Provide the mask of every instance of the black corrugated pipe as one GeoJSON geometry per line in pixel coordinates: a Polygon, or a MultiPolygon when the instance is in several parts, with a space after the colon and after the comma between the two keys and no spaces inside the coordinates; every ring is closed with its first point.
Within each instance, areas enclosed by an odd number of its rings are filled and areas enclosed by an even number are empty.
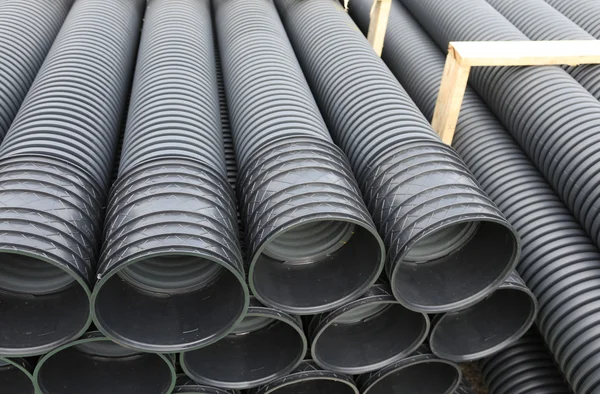
{"type": "Polygon", "coordinates": [[[175,394],[239,394],[239,391],[235,390],[229,390],[218,388],[200,385],[189,378],[185,375],[178,375],[175,387],[172,393],[175,394]]]}
{"type": "Polygon", "coordinates": [[[248,391],[248,394],[297,394],[301,393],[322,394],[360,394],[353,380],[350,376],[321,369],[318,365],[311,360],[305,360],[291,373],[284,377],[275,380],[263,386],[248,391]]]}
{"type": "Polygon", "coordinates": [[[34,368],[29,362],[28,360],[19,358],[13,359],[9,359],[0,357],[0,393],[5,394],[35,394],[35,390],[32,373],[34,368]]]}
{"type": "Polygon", "coordinates": [[[358,299],[342,306],[336,310],[313,317],[308,327],[311,343],[312,359],[324,369],[347,374],[362,374],[376,370],[407,357],[423,344],[429,332],[429,320],[428,315],[406,309],[395,300],[389,285],[382,283],[377,283],[358,299]]]}
{"type": "Polygon", "coordinates": [[[139,394],[170,394],[175,386],[176,376],[173,360],[168,356],[149,353],[141,353],[121,346],[111,341],[96,331],[90,331],[77,340],[53,350],[40,359],[34,371],[34,380],[36,388],[40,394],[97,394],[116,393],[139,394]]]}
{"type": "Polygon", "coordinates": [[[417,351],[405,359],[389,365],[378,371],[358,376],[356,380],[362,394],[384,394],[395,393],[452,394],[461,384],[462,373],[457,363],[441,359],[432,354],[426,346],[421,346],[417,351]]]}
{"type": "MultiPolygon", "coordinates": [[[[573,213],[596,243],[600,245],[600,175],[596,158],[600,146],[600,102],[596,99],[563,70],[555,66],[539,67],[477,67],[472,70],[470,83],[509,131],[573,213]]],[[[525,36],[484,0],[459,0],[452,2],[437,0],[401,0],[434,39],[442,50],[446,50],[450,40],[527,40],[525,36]]]]}
{"type": "MultiPolygon", "coordinates": [[[[485,0],[532,40],[596,40],[593,36],[586,32],[543,0],[522,0],[518,1],[494,0],[485,0]]],[[[600,100],[600,65],[591,64],[576,66],[564,66],[563,68],[595,97],[600,100]]]]}
{"type": "Polygon", "coordinates": [[[216,0],[214,5],[223,72],[235,147],[239,168],[238,192],[248,245],[249,281],[253,294],[264,304],[292,313],[306,315],[330,310],[358,297],[374,283],[382,270],[385,257],[384,245],[373,224],[344,153],[333,143],[279,19],[273,3],[269,0],[216,0]]]}
{"type": "Polygon", "coordinates": [[[388,247],[387,271],[394,295],[405,307],[417,311],[434,313],[460,309],[474,304],[487,296],[503,282],[518,259],[519,248],[516,234],[494,205],[481,190],[456,153],[442,143],[392,74],[377,56],[339,3],[333,0],[276,1],[291,40],[334,138],[348,155],[376,224],[388,247]]]}
{"type": "Polygon", "coordinates": [[[92,296],[94,320],[98,328],[108,337],[125,346],[144,351],[177,352],[205,346],[227,335],[243,319],[249,300],[239,242],[234,195],[227,178],[216,77],[210,6],[209,0],[183,0],[175,3],[167,0],[152,0],[147,9],[124,140],[118,180],[113,187],[107,207],[104,244],[97,275],[99,279],[92,296]]]}
{"type": "Polygon", "coordinates": [[[573,21],[597,39],[600,39],[600,4],[595,0],[544,0],[573,21]]]}
{"type": "Polygon", "coordinates": [[[74,0],[61,0],[53,1],[37,0],[33,1],[13,0],[2,0],[0,4],[0,41],[2,48],[0,55],[0,68],[2,72],[0,79],[0,140],[4,137],[19,109],[60,28],[74,0]]]}
{"type": "MultiPolygon", "coordinates": [[[[523,248],[518,270],[539,301],[539,323],[545,338],[565,373],[574,384],[582,384],[590,372],[600,370],[600,363],[592,357],[600,348],[600,341],[595,336],[600,307],[600,252],[513,139],[474,91],[467,88],[453,144],[474,173],[484,189],[503,211],[520,234],[523,248]],[[580,347],[579,343],[586,343],[586,347],[580,347]]],[[[383,54],[384,59],[427,117],[432,118],[445,61],[445,56],[403,6],[397,2],[392,6],[383,54]]],[[[368,10],[355,15],[361,27],[368,26],[368,10]]],[[[354,13],[358,4],[367,4],[369,0],[354,0],[354,13]]],[[[592,374],[590,383],[600,383],[592,374]]]]}
{"type": "Polygon", "coordinates": [[[137,0],[79,0],[72,8],[0,149],[0,282],[0,316],[0,355],[21,356],[41,354],[82,335],[90,324],[89,288],[94,282],[94,272],[104,200],[108,188],[120,125],[133,68],[144,2],[137,0]]]}
{"type": "Polygon", "coordinates": [[[266,307],[252,297],[246,317],[228,336],[213,344],[194,351],[181,354],[181,365],[186,374],[196,382],[229,389],[246,389],[263,385],[275,379],[285,376],[295,369],[303,360],[307,351],[307,342],[300,317],[290,315],[277,309],[266,307]]]}
{"type": "Polygon", "coordinates": [[[567,394],[571,391],[546,348],[537,330],[533,329],[515,343],[498,353],[482,361],[480,365],[486,385],[492,394],[529,394],[533,393],[556,394],[567,394]]]}

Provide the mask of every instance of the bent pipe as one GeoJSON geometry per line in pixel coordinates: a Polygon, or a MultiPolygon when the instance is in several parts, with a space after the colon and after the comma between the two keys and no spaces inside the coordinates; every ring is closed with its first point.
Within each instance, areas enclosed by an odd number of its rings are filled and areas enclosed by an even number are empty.
{"type": "Polygon", "coordinates": [[[87,333],[79,339],[52,351],[41,358],[34,372],[34,380],[36,389],[41,394],[77,394],[81,393],[98,394],[114,392],[125,392],[133,394],[170,394],[175,386],[176,376],[173,360],[160,354],[141,353],[121,346],[109,340],[96,330],[87,333]]]}
{"type": "Polygon", "coordinates": [[[433,353],[441,358],[457,362],[463,362],[477,360],[491,355],[510,345],[526,333],[533,324],[537,315],[537,300],[516,272],[512,272],[505,282],[493,293],[487,298],[464,310],[438,315],[433,319],[429,345],[433,353]]]}
{"type": "Polygon", "coordinates": [[[333,143],[306,81],[272,2],[264,0],[227,0],[214,3],[216,25],[226,94],[229,110],[235,150],[239,166],[238,193],[247,242],[249,267],[248,278],[252,293],[261,303],[293,314],[306,315],[328,311],[360,296],[377,280],[385,260],[385,249],[365,205],[345,155],[333,143]],[[254,27],[250,30],[244,29],[249,23],[254,27]],[[242,28],[246,33],[238,34],[242,28]]]}
{"type": "Polygon", "coordinates": [[[240,392],[236,390],[228,390],[220,388],[206,386],[200,385],[189,378],[185,375],[178,375],[177,378],[175,387],[172,393],[175,394],[240,394],[240,392]]]}
{"type": "Polygon", "coordinates": [[[35,390],[32,373],[33,371],[33,367],[27,360],[18,358],[16,359],[11,359],[0,357],[0,392],[3,394],[35,394],[35,390]]]}
{"type": "Polygon", "coordinates": [[[359,298],[333,311],[315,316],[311,320],[308,331],[310,336],[312,359],[323,368],[331,371],[355,375],[373,371],[411,355],[426,339],[429,332],[429,320],[428,315],[406,309],[395,300],[389,285],[377,283],[359,298]]]}
{"type": "MultiPolygon", "coordinates": [[[[538,325],[546,342],[571,384],[579,388],[592,387],[586,393],[591,393],[600,381],[588,372],[600,370],[600,364],[591,355],[600,348],[600,340],[595,339],[595,328],[590,322],[597,321],[600,295],[600,252],[542,176],[514,140],[475,92],[467,88],[453,144],[476,176],[483,188],[498,205],[520,234],[523,250],[517,269],[525,282],[539,300],[538,325]],[[581,347],[579,343],[587,343],[586,347],[581,347]]],[[[394,3],[390,16],[383,58],[426,116],[432,118],[446,58],[419,24],[401,4],[394,3]]],[[[357,21],[368,21],[368,14],[354,15],[357,21]]],[[[356,0],[353,10],[357,11],[357,4],[369,2],[356,0]]],[[[358,22],[363,27],[369,22],[358,22]]]]}
{"type": "Polygon", "coordinates": [[[0,68],[4,71],[0,83],[0,134],[0,141],[4,137],[18,111],[62,24],[74,0],[44,1],[37,1],[27,2],[18,0],[3,1],[0,5],[0,41],[3,45],[0,57],[0,68]]]}
{"type": "Polygon", "coordinates": [[[513,344],[494,355],[481,361],[480,365],[485,383],[491,394],[528,394],[534,392],[553,394],[567,394],[571,391],[544,344],[537,329],[531,329],[528,333],[513,344]]]}
{"type": "MultiPolygon", "coordinates": [[[[471,74],[470,83],[512,135],[595,242],[600,246],[600,181],[600,174],[596,157],[600,144],[600,102],[563,70],[555,66],[534,67],[476,67],[471,74]]],[[[416,1],[412,0],[402,0],[403,3],[445,52],[450,40],[509,40],[528,40],[525,36],[484,0],[460,0],[451,4],[437,0],[416,1]]]]}
{"type": "Polygon", "coordinates": [[[437,313],[460,309],[474,304],[487,296],[504,281],[518,259],[519,249],[517,235],[497,209],[481,190],[456,153],[442,143],[407,94],[381,60],[375,55],[367,41],[354,27],[353,21],[335,0],[285,0],[276,2],[288,33],[334,139],[349,157],[371,214],[386,243],[389,254],[386,267],[394,295],[403,306],[419,312],[437,313]],[[481,264],[480,256],[486,250],[494,250],[486,264],[481,264]]]}
{"type": "MultiPolygon", "coordinates": [[[[514,25],[532,40],[595,40],[595,38],[582,29],[543,0],[526,0],[515,2],[496,0],[485,0],[514,25]]],[[[600,65],[593,64],[576,66],[562,66],[566,71],[593,95],[596,99],[600,100],[600,65]]]]}
{"type": "Polygon", "coordinates": [[[321,369],[318,365],[311,360],[305,360],[290,374],[282,378],[277,379],[267,384],[248,391],[248,394],[284,394],[305,393],[350,394],[359,394],[359,390],[350,376],[321,369]]]}
{"type": "Polygon", "coordinates": [[[549,4],[566,16],[597,39],[600,39],[600,4],[593,0],[544,0],[549,4]]]}
{"type": "Polygon", "coordinates": [[[462,374],[458,364],[448,360],[439,359],[429,351],[428,346],[421,346],[417,351],[407,358],[389,365],[378,371],[356,377],[357,384],[363,394],[411,393],[446,394],[453,394],[461,383],[462,374]]]}
{"type": "Polygon", "coordinates": [[[259,386],[287,375],[301,363],[307,351],[307,342],[300,318],[275,309],[263,306],[252,296],[247,313],[243,321],[237,325],[232,333],[214,344],[189,352],[181,353],[180,362],[184,372],[196,382],[229,389],[246,389],[259,386]]]}

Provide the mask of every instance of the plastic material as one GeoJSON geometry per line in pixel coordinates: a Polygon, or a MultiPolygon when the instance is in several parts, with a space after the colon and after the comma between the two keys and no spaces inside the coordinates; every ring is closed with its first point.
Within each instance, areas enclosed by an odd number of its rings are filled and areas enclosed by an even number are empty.
{"type": "Polygon", "coordinates": [[[595,0],[544,0],[549,4],[568,17],[588,32],[593,35],[596,39],[600,39],[600,4],[595,0]]]}
{"type": "Polygon", "coordinates": [[[175,384],[176,375],[173,361],[166,356],[155,354],[142,354],[122,347],[107,339],[98,332],[88,332],[80,339],[52,351],[41,358],[34,372],[35,385],[40,394],[78,394],[82,393],[95,394],[117,393],[142,394],[170,394],[175,384]]]}
{"type": "Polygon", "coordinates": [[[307,350],[307,342],[300,318],[272,308],[265,307],[252,297],[248,311],[243,321],[237,325],[232,333],[214,344],[181,355],[181,367],[194,381],[223,388],[244,389],[259,386],[286,375],[296,368],[304,358],[307,350]]]}
{"type": "Polygon", "coordinates": [[[218,388],[200,385],[195,382],[185,375],[178,375],[176,382],[176,385],[172,393],[175,394],[239,394],[239,391],[235,390],[229,390],[218,388]]]}
{"type": "Polygon", "coordinates": [[[323,368],[332,371],[350,374],[360,374],[373,371],[400,360],[414,352],[426,340],[429,330],[429,319],[427,315],[406,309],[395,300],[388,284],[375,284],[369,291],[359,298],[331,312],[315,316],[309,326],[313,360],[323,368]]]}
{"type": "Polygon", "coordinates": [[[341,150],[334,145],[301,70],[272,2],[265,0],[230,0],[215,2],[215,17],[234,142],[239,168],[238,192],[247,241],[249,266],[249,283],[253,293],[263,304],[291,313],[304,315],[328,311],[360,296],[375,282],[383,268],[385,258],[384,245],[372,222],[346,158],[341,150]]]}
{"type": "Polygon", "coordinates": [[[32,372],[33,372],[33,367],[26,359],[9,359],[0,357],[0,393],[5,394],[35,394],[32,372]]]}
{"type": "Polygon", "coordinates": [[[519,249],[516,234],[497,209],[479,188],[476,182],[454,151],[443,144],[395,78],[373,51],[340,4],[333,0],[284,0],[276,2],[288,33],[335,141],[348,155],[374,220],[388,247],[387,271],[394,295],[405,307],[416,311],[434,313],[464,308],[483,299],[502,283],[518,259],[519,249]]]}

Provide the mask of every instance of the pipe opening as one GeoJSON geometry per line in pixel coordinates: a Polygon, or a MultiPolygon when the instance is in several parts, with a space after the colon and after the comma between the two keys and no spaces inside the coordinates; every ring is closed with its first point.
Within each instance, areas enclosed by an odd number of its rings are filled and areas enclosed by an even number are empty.
{"type": "Polygon", "coordinates": [[[278,242],[278,237],[266,244],[265,250],[257,255],[250,271],[250,283],[254,294],[265,304],[296,314],[313,314],[330,310],[355,298],[366,291],[379,275],[382,267],[384,251],[379,236],[358,225],[342,221],[321,221],[303,225],[284,233],[284,239],[278,242]],[[319,241],[313,236],[317,234],[328,234],[327,238],[319,241]],[[279,260],[270,256],[286,254],[287,260],[279,260]]]}
{"type": "Polygon", "coordinates": [[[29,375],[28,375],[22,370],[8,361],[0,359],[0,392],[3,394],[34,394],[35,391],[33,383],[29,375]]]}
{"type": "Polygon", "coordinates": [[[90,308],[87,287],[83,280],[52,264],[34,257],[7,252],[0,252],[0,313],[2,320],[0,327],[0,353],[9,356],[27,356],[45,353],[56,347],[80,336],[86,329],[90,321],[90,308]]]}
{"type": "Polygon", "coordinates": [[[500,288],[489,297],[481,302],[465,310],[444,315],[432,330],[430,344],[432,351],[439,357],[459,362],[473,360],[488,356],[498,351],[523,335],[533,323],[536,313],[536,304],[530,293],[517,288],[500,288]]]}
{"type": "Polygon", "coordinates": [[[272,390],[265,392],[265,394],[314,394],[358,394],[358,391],[352,386],[346,382],[325,378],[309,378],[304,380],[291,382],[292,383],[277,387],[272,390]]]}
{"type": "Polygon", "coordinates": [[[248,315],[235,330],[235,334],[230,334],[214,344],[183,354],[182,363],[187,375],[197,382],[213,386],[234,389],[244,389],[267,383],[275,378],[284,376],[293,370],[304,357],[306,350],[306,341],[300,329],[280,320],[258,315],[248,315]]]}
{"type": "Polygon", "coordinates": [[[120,270],[105,277],[97,284],[93,295],[95,320],[98,327],[110,338],[126,346],[145,351],[168,352],[177,352],[194,348],[212,343],[228,333],[240,319],[245,312],[248,300],[247,291],[243,279],[217,262],[196,256],[180,255],[168,255],[152,257],[122,266],[120,270]]]}
{"type": "Polygon", "coordinates": [[[354,308],[334,320],[313,340],[313,357],[323,368],[350,374],[360,374],[376,370],[401,359],[414,352],[424,341],[428,332],[429,326],[427,317],[423,314],[411,311],[396,303],[373,303],[354,308]]]}
{"type": "MultiPolygon", "coordinates": [[[[103,353],[127,353],[127,350],[114,352],[114,346],[109,344],[105,346],[100,344],[90,345],[92,341],[84,345],[84,341],[78,341],[72,345],[54,352],[42,360],[37,372],[37,384],[42,394],[89,394],[126,393],[137,394],[147,393],[166,394],[170,391],[174,382],[172,369],[167,360],[158,355],[137,353],[126,357],[105,357],[103,353]],[[90,355],[90,350],[99,350],[101,354],[90,355]]],[[[96,340],[96,342],[109,342],[105,339],[96,340]]]]}
{"type": "Polygon", "coordinates": [[[430,313],[445,312],[464,308],[484,298],[496,289],[510,273],[518,257],[518,248],[515,234],[503,224],[485,221],[474,225],[453,225],[447,230],[442,230],[439,236],[435,233],[416,242],[417,252],[407,251],[408,260],[404,257],[395,265],[391,278],[394,295],[404,305],[411,309],[430,313]],[[430,249],[426,249],[429,244],[435,245],[430,249]]]}
{"type": "Polygon", "coordinates": [[[422,361],[402,367],[389,373],[362,391],[365,394],[449,394],[453,392],[460,382],[460,373],[457,366],[440,360],[431,360],[427,361],[422,361]]]}

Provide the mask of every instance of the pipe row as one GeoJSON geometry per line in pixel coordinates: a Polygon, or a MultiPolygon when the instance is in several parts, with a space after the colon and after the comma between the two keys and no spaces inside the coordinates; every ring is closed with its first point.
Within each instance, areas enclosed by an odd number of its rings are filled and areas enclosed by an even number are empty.
{"type": "Polygon", "coordinates": [[[600,5],[594,0],[544,0],[549,4],[576,23],[597,39],[600,39],[600,5]]]}

